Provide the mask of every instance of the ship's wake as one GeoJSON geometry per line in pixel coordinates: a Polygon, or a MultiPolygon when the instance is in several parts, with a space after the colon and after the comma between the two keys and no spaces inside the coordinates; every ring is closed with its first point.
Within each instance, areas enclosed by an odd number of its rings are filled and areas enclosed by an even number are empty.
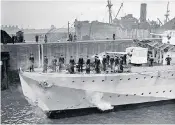
{"type": "Polygon", "coordinates": [[[109,110],[113,109],[113,107],[110,103],[105,101],[102,99],[103,95],[103,93],[99,92],[90,91],[86,91],[87,100],[91,103],[95,105],[96,106],[98,106],[96,107],[103,111],[109,110]]]}

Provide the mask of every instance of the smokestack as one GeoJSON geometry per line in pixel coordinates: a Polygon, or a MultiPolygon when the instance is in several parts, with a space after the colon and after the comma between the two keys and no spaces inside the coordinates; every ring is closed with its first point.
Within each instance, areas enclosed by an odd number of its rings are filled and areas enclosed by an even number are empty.
{"type": "Polygon", "coordinates": [[[146,10],[147,8],[147,4],[146,3],[142,3],[141,5],[140,12],[140,22],[146,22],[146,18],[147,10],[146,10]]]}

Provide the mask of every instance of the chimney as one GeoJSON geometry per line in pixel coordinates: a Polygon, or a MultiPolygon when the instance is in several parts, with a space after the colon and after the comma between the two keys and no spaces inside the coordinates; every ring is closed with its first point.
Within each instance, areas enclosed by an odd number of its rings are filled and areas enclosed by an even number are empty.
{"type": "Polygon", "coordinates": [[[146,3],[142,3],[141,5],[140,12],[140,22],[146,22],[146,18],[147,10],[147,4],[146,3]]]}

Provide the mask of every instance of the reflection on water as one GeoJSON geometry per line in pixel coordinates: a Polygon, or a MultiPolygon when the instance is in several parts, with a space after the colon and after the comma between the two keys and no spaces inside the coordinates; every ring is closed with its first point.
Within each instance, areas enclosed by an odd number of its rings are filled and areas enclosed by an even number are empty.
{"type": "Polygon", "coordinates": [[[13,86],[8,90],[2,91],[1,96],[1,119],[2,123],[10,124],[13,123],[17,124],[24,123],[41,123],[45,124],[49,123],[52,124],[61,123],[74,124],[72,123],[81,124],[97,124],[95,123],[104,124],[111,124],[115,123],[122,124],[133,123],[131,124],[138,123],[143,123],[148,124],[152,123],[156,124],[160,123],[165,124],[175,124],[175,103],[168,104],[164,105],[140,107],[132,109],[133,110],[122,110],[114,112],[105,113],[99,114],[92,114],[84,116],[79,116],[70,118],[58,119],[48,119],[45,115],[38,107],[30,105],[25,99],[22,93],[21,88],[20,86],[17,87],[13,86]]]}

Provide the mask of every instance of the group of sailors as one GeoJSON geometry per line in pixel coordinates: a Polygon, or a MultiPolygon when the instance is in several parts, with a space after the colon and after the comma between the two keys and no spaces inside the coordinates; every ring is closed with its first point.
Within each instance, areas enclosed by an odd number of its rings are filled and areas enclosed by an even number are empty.
{"type": "MultiPolygon", "coordinates": [[[[153,66],[154,61],[154,57],[151,55],[152,56],[148,56],[148,58],[149,66],[153,66]]],[[[169,54],[165,59],[166,63],[166,65],[171,65],[172,58],[171,58],[169,54]]]]}
{"type": "MultiPolygon", "coordinates": [[[[81,73],[84,71],[84,67],[87,74],[90,74],[91,70],[91,69],[97,73],[97,74],[102,72],[100,71],[106,72],[110,70],[112,72],[117,73],[115,72],[122,73],[124,70],[124,65],[130,69],[131,67],[131,61],[126,59],[129,58],[126,56],[130,56],[132,55],[125,54],[122,56],[115,55],[111,55],[111,56],[108,54],[103,55],[102,59],[100,61],[98,54],[96,54],[94,60],[90,59],[88,55],[86,59],[86,61],[81,54],[80,59],[79,57],[77,64],[73,56],[70,57],[69,64],[67,68],[70,74],[74,74],[76,72],[75,70],[76,68],[78,72],[81,73]]],[[[63,55],[61,55],[58,60],[55,55],[53,59],[52,58],[52,63],[51,65],[53,72],[58,72],[64,69],[66,69],[65,59],[63,55]]],[[[44,56],[43,67],[43,72],[46,73],[47,73],[48,69],[48,64],[49,62],[47,56],[44,56]]],[[[30,54],[29,60],[30,62],[30,68],[29,66],[30,72],[32,72],[34,71],[34,58],[33,54],[30,54]]],[[[172,60],[169,54],[165,60],[167,61],[167,65],[170,65],[171,60],[172,60]]],[[[150,66],[153,66],[153,59],[154,58],[150,57],[150,66]]]]}
{"type": "MultiPolygon", "coordinates": [[[[103,55],[102,60],[100,60],[98,55],[96,54],[93,60],[88,56],[87,57],[85,60],[81,54],[79,58],[77,64],[73,56],[70,57],[69,64],[67,67],[67,71],[68,70],[70,74],[74,74],[76,72],[75,69],[77,69],[77,72],[82,73],[84,70],[85,68],[85,72],[88,74],[90,74],[91,70],[95,71],[95,73],[101,73],[101,71],[106,72],[107,72],[109,68],[111,71],[112,72],[123,72],[123,65],[126,65],[126,55],[118,57],[120,56],[116,56],[118,55],[113,56],[113,55],[111,56],[108,54],[103,55]]],[[[59,72],[64,69],[66,69],[65,59],[62,54],[57,60],[56,56],[54,56],[51,63],[52,71],[55,72],[59,72]]],[[[45,74],[48,70],[48,66],[49,62],[47,56],[44,56],[43,65],[43,71],[45,74]]],[[[31,54],[29,59],[30,61],[30,72],[33,72],[34,70],[34,58],[33,54],[31,54]]]]}
{"type": "MultiPolygon", "coordinates": [[[[78,61],[76,64],[75,59],[74,60],[73,56],[70,57],[69,64],[67,68],[70,74],[74,74],[76,72],[75,70],[76,68],[78,72],[81,73],[84,71],[84,67],[87,74],[90,74],[92,68],[96,73],[101,73],[101,71],[106,72],[108,69],[109,67],[111,70],[111,72],[123,72],[123,65],[126,65],[126,55],[119,57],[116,55],[115,57],[111,56],[111,57],[107,54],[108,55],[103,55],[103,57],[101,61],[96,53],[96,55],[94,61],[87,56],[86,61],[81,54],[80,59],[79,57],[78,61]]],[[[57,59],[54,55],[54,57],[52,61],[52,68],[54,72],[58,72],[65,68],[65,60],[62,54],[61,57],[60,56],[57,63],[57,59]]],[[[47,72],[48,64],[48,59],[45,55],[44,59],[43,70],[43,72],[47,72]]]]}

